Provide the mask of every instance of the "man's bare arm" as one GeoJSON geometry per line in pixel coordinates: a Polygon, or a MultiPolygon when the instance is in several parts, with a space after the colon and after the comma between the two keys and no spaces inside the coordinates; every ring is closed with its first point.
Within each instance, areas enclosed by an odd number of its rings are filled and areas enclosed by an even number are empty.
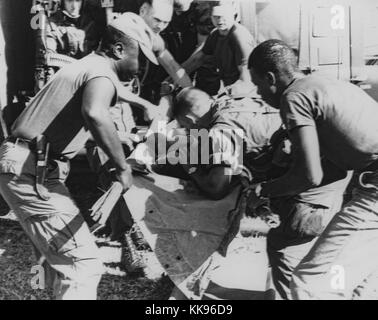
{"type": "Polygon", "coordinates": [[[95,78],[88,82],[84,89],[82,105],[82,113],[87,125],[97,144],[103,149],[115,166],[117,178],[123,185],[125,192],[132,182],[130,166],[126,162],[121,143],[112,120],[108,109],[115,95],[115,88],[109,79],[105,78],[95,78]]]}
{"type": "Polygon", "coordinates": [[[192,86],[192,82],[190,78],[186,72],[184,68],[179,65],[168,50],[164,49],[157,58],[159,63],[165,70],[169,75],[171,77],[175,84],[183,88],[192,86]]]}
{"type": "Polygon", "coordinates": [[[183,64],[182,62],[182,67],[186,70],[187,74],[190,74],[198,69],[204,62],[207,56],[202,50],[197,50],[199,51],[195,51],[183,64]]]}
{"type": "Polygon", "coordinates": [[[321,184],[323,177],[323,171],[321,165],[321,161],[319,147],[319,143],[316,128],[312,126],[301,126],[303,127],[294,128],[290,133],[290,137],[292,144],[292,151],[294,160],[290,170],[281,178],[268,182],[262,184],[261,196],[276,197],[296,195],[313,187],[317,187],[321,184]]]}
{"type": "Polygon", "coordinates": [[[123,86],[120,84],[117,88],[117,93],[119,102],[125,102],[140,108],[144,110],[151,106],[150,102],[140,97],[132,92],[128,88],[123,86]]]}
{"type": "Polygon", "coordinates": [[[118,100],[119,102],[123,102],[130,103],[130,104],[142,109],[146,114],[149,119],[149,120],[153,120],[153,118],[159,114],[158,106],[157,106],[133,93],[127,88],[119,84],[117,88],[118,100]]]}
{"type": "Polygon", "coordinates": [[[237,32],[233,34],[234,38],[233,46],[235,60],[235,64],[238,66],[238,70],[240,74],[239,79],[243,81],[251,81],[251,77],[248,68],[248,60],[251,53],[253,49],[253,44],[248,34],[244,34],[243,32],[237,32]]]}

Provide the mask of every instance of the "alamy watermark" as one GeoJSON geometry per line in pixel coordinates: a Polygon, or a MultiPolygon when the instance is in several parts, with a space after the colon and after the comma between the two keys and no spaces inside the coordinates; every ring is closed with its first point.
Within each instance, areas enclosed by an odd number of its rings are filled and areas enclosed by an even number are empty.
{"type": "Polygon", "coordinates": [[[45,270],[42,265],[36,265],[32,267],[30,273],[33,275],[30,281],[31,286],[33,290],[43,290],[46,288],[45,281],[45,270]]]}
{"type": "Polygon", "coordinates": [[[345,290],[345,284],[346,280],[345,269],[343,266],[339,265],[333,265],[330,270],[331,276],[331,282],[330,284],[332,289],[336,291],[341,291],[345,290]]]}
{"type": "Polygon", "coordinates": [[[210,130],[204,129],[193,129],[189,130],[188,134],[182,134],[174,135],[175,129],[168,130],[165,121],[158,122],[157,132],[148,136],[143,148],[137,148],[135,152],[135,159],[141,163],[150,165],[155,164],[162,165],[166,164],[177,165],[177,164],[194,166],[201,165],[227,165],[232,168],[232,174],[240,174],[242,170],[244,150],[243,152],[244,131],[242,129],[220,128],[214,128],[210,130]]]}
{"type": "Polygon", "coordinates": [[[46,28],[45,17],[46,15],[50,15],[56,12],[58,9],[60,1],[58,0],[33,0],[32,6],[30,12],[33,15],[30,22],[30,25],[33,30],[44,29],[46,28]]]}

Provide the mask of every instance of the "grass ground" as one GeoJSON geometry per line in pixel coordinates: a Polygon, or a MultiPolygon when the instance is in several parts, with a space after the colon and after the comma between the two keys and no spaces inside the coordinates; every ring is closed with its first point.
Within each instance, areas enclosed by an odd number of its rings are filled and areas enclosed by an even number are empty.
{"type": "MultiPolygon", "coordinates": [[[[50,290],[32,290],[31,282],[33,275],[30,270],[36,264],[30,243],[17,222],[6,219],[0,219],[0,300],[12,300],[53,299],[50,290]]],[[[135,273],[131,274],[125,271],[123,263],[124,259],[124,247],[120,244],[115,244],[99,239],[100,248],[107,272],[102,278],[98,291],[98,298],[106,300],[159,300],[168,298],[173,286],[171,281],[165,276],[151,278],[145,276],[141,273],[135,273]]],[[[88,171],[85,162],[75,164],[67,183],[79,207],[84,212],[95,202],[99,195],[96,185],[96,177],[88,171]]],[[[0,215],[6,214],[9,210],[1,198],[0,205],[0,215]]]]}

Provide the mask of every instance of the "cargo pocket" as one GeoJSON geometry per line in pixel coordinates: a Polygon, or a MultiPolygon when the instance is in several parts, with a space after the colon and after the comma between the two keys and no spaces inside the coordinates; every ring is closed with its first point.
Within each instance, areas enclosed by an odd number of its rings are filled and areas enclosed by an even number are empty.
{"type": "MultiPolygon", "coordinates": [[[[76,257],[72,257],[69,253],[77,249],[78,245],[75,235],[79,230],[83,222],[81,217],[78,215],[73,217],[57,214],[43,217],[32,217],[33,221],[36,225],[35,227],[39,234],[34,236],[40,239],[38,244],[41,246],[45,246],[44,250],[46,255],[50,254],[50,259],[66,259],[71,260],[76,257]],[[66,256],[58,258],[62,254],[66,256]]],[[[59,262],[55,261],[53,263],[64,263],[64,261],[59,262]]]]}
{"type": "Polygon", "coordinates": [[[314,237],[318,236],[323,232],[327,225],[329,221],[329,209],[325,207],[304,203],[297,203],[294,207],[290,214],[288,218],[287,224],[287,228],[289,228],[291,233],[295,233],[302,237],[314,237]]]}
{"type": "Polygon", "coordinates": [[[8,142],[4,142],[0,147],[0,174],[9,174],[20,175],[22,171],[28,173],[30,165],[25,165],[26,161],[30,155],[30,151],[28,149],[20,147],[12,143],[8,142]]]}
{"type": "Polygon", "coordinates": [[[58,214],[54,214],[52,215],[35,215],[28,218],[23,224],[25,231],[32,240],[35,246],[48,260],[52,264],[72,264],[73,259],[67,252],[77,249],[78,245],[76,239],[75,234],[79,229],[82,223],[82,218],[78,215],[75,217],[62,216],[58,214]]]}

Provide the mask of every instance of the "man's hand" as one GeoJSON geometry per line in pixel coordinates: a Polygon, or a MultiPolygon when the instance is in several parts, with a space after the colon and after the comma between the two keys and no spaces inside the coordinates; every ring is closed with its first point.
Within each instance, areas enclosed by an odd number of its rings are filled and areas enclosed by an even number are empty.
{"type": "Polygon", "coordinates": [[[136,160],[137,159],[130,158],[126,160],[128,161],[127,162],[130,166],[132,171],[135,172],[143,174],[147,174],[151,172],[151,165],[146,164],[136,160]]]}
{"type": "Polygon", "coordinates": [[[249,196],[248,201],[248,207],[250,210],[251,211],[251,215],[255,214],[255,211],[258,207],[267,202],[267,198],[261,196],[262,183],[258,183],[256,184],[252,184],[251,187],[252,191],[249,196]]]}
{"type": "Polygon", "coordinates": [[[262,183],[256,183],[258,184],[253,184],[252,187],[253,188],[255,193],[258,198],[261,198],[262,183]]]}
{"type": "Polygon", "coordinates": [[[134,145],[143,141],[141,139],[138,135],[125,132],[117,131],[119,138],[122,144],[127,146],[130,150],[130,151],[134,150],[134,145]]]}
{"type": "Polygon", "coordinates": [[[175,89],[175,85],[172,83],[167,81],[163,81],[161,84],[160,95],[162,96],[169,95],[173,93],[175,89]]]}
{"type": "Polygon", "coordinates": [[[316,127],[308,125],[310,126],[307,126],[296,127],[290,131],[291,150],[293,161],[288,172],[281,177],[264,183],[262,187],[261,194],[273,198],[285,196],[291,196],[296,195],[311,188],[318,187],[322,182],[324,174],[321,163],[319,142],[316,127]]]}
{"type": "Polygon", "coordinates": [[[115,173],[115,179],[121,183],[123,187],[123,193],[125,193],[132,185],[133,181],[131,168],[128,165],[127,169],[123,170],[116,170],[115,173]]]}
{"type": "Polygon", "coordinates": [[[157,106],[149,102],[145,104],[145,120],[147,121],[151,121],[158,117],[162,117],[161,113],[158,106],[157,106]]]}

